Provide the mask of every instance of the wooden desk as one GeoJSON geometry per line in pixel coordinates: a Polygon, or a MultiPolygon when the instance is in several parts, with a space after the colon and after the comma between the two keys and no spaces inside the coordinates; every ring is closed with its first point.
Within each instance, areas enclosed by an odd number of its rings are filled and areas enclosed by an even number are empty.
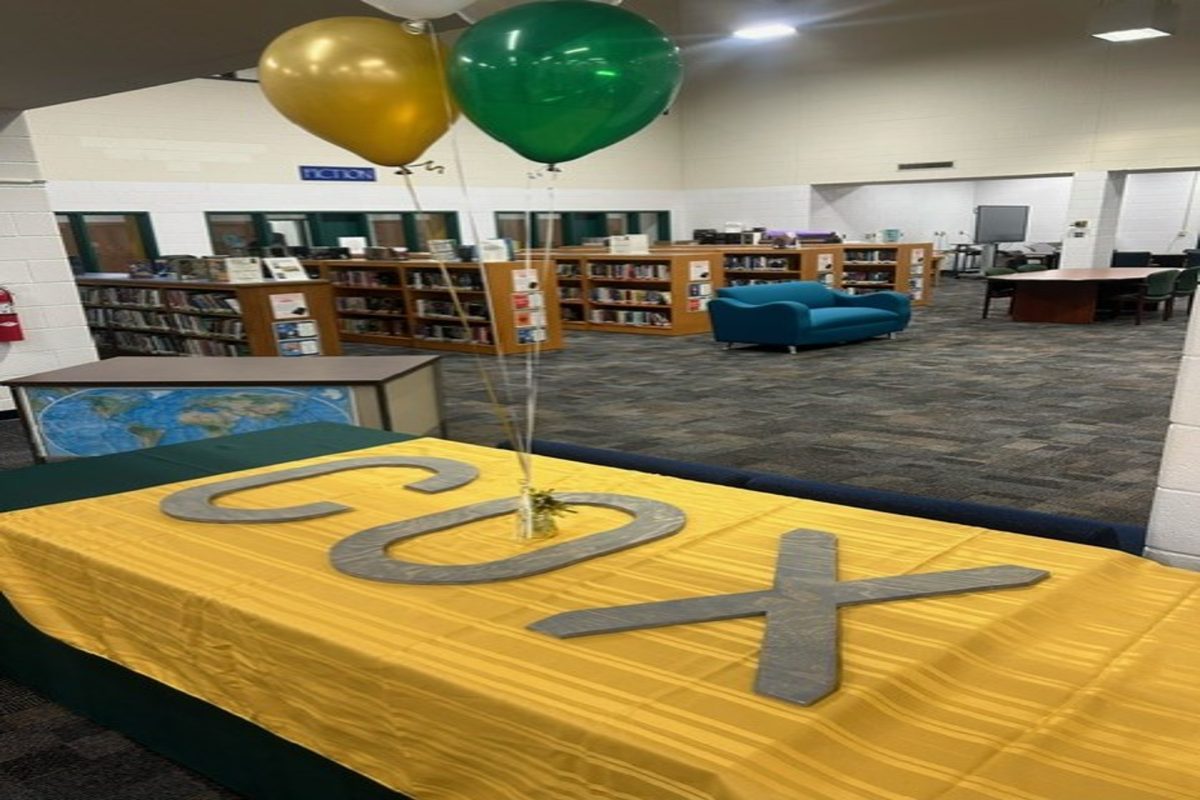
{"type": "Polygon", "coordinates": [[[1164,270],[1161,268],[1101,268],[1097,269],[1064,269],[988,277],[989,281],[1014,282],[1015,290],[1012,306],[1012,316],[1015,321],[1079,324],[1092,323],[1095,318],[1099,288],[1102,283],[1143,280],[1153,274],[1164,270]]]}

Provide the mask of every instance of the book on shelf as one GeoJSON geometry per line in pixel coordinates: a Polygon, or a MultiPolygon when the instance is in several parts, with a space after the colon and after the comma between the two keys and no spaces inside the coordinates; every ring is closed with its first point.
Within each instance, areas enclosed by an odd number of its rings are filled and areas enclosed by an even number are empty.
{"type": "Polygon", "coordinates": [[[263,263],[267,268],[273,279],[277,281],[303,281],[310,280],[307,272],[299,260],[294,257],[276,257],[263,259],[263,263]]]}
{"type": "Polygon", "coordinates": [[[408,335],[406,324],[402,319],[350,318],[340,318],[338,322],[339,330],[344,333],[401,337],[408,335]]]}
{"type": "Polygon", "coordinates": [[[443,262],[459,262],[458,247],[457,240],[451,239],[429,239],[428,246],[433,260],[443,262]]]}
{"type": "Polygon", "coordinates": [[[591,300],[598,302],[635,304],[640,305],[671,305],[671,293],[667,291],[616,288],[612,287],[596,287],[591,290],[591,300]]]}
{"type": "Polygon", "coordinates": [[[625,280],[641,280],[665,282],[670,280],[670,265],[655,263],[589,263],[589,276],[594,279],[625,280]]]}
{"type": "Polygon", "coordinates": [[[475,302],[461,302],[456,305],[453,301],[445,300],[417,299],[416,305],[417,314],[423,316],[437,316],[455,318],[459,316],[459,307],[461,307],[464,314],[470,318],[486,321],[489,317],[487,304],[475,302]]]}
{"type": "MultiPolygon", "coordinates": [[[[427,270],[414,270],[409,273],[409,288],[419,290],[428,290],[449,291],[450,287],[445,281],[443,274],[439,271],[427,270]]],[[[456,270],[449,273],[450,280],[456,289],[472,291],[484,291],[484,286],[481,274],[469,271],[456,270]]]]}
{"type": "Polygon", "coordinates": [[[414,329],[414,338],[432,341],[469,344],[490,345],[494,344],[490,325],[469,326],[465,329],[462,325],[446,324],[419,324],[414,329]]]}
{"type": "Polygon", "coordinates": [[[665,313],[636,310],[610,309],[592,309],[590,315],[590,322],[598,324],[608,324],[666,328],[671,326],[671,316],[665,313]]]}

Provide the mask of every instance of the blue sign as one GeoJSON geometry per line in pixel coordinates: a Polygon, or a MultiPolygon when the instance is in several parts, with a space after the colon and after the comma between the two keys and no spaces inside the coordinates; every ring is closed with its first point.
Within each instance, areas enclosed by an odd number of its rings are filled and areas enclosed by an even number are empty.
{"type": "Polygon", "coordinates": [[[299,167],[301,179],[305,181],[341,181],[376,182],[376,172],[374,168],[358,167],[301,166],[299,167]]]}

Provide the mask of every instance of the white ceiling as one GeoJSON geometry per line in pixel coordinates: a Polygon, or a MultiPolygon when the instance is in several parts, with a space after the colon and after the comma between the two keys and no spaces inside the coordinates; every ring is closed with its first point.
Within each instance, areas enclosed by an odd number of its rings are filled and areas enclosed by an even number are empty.
{"type": "MultiPolygon", "coordinates": [[[[358,0],[12,0],[3,0],[0,15],[0,108],[31,108],[241,69],[254,65],[266,44],[286,29],[318,18],[345,15],[384,15],[358,0]]],[[[818,66],[840,68],[848,54],[869,46],[909,55],[934,55],[943,48],[992,46],[1003,41],[1044,39],[1053,34],[1065,44],[1081,41],[1086,20],[1101,0],[625,0],[625,7],[648,16],[678,38],[693,66],[703,66],[715,54],[719,69],[765,59],[777,65],[801,56],[818,66]],[[793,45],[734,51],[717,43],[737,27],[767,20],[791,22],[803,31],[793,45]]],[[[1186,18],[1200,0],[1182,0],[1186,18]]],[[[461,27],[457,18],[447,18],[438,28],[461,27]]]]}
{"type": "Polygon", "coordinates": [[[4,0],[0,5],[0,108],[25,109],[236,70],[256,64],[262,49],[278,34],[293,26],[321,18],[346,15],[386,16],[357,0],[102,0],[4,0]]]}

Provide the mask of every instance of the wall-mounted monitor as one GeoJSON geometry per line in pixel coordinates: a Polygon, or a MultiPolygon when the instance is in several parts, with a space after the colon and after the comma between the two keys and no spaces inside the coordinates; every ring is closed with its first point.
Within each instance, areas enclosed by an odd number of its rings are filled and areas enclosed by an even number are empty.
{"type": "Polygon", "coordinates": [[[991,243],[1015,243],[1027,241],[1029,206],[996,206],[977,206],[976,211],[976,224],[974,242],[978,244],[991,243]]]}

